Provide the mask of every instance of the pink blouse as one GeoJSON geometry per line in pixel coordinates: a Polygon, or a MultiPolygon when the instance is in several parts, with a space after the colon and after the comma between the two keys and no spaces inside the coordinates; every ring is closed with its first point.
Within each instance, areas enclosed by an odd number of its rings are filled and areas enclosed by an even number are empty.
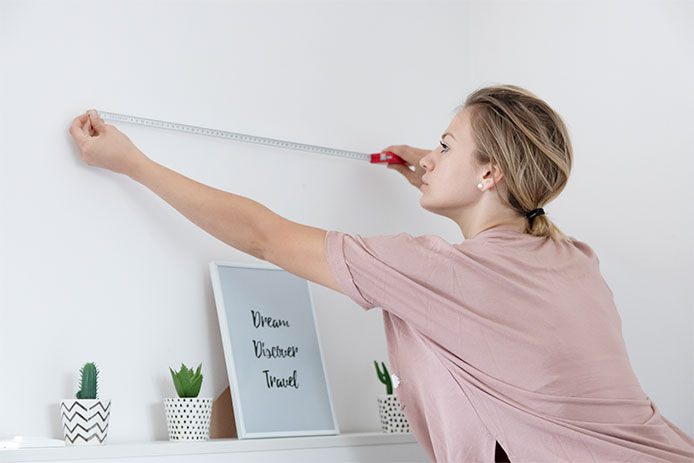
{"type": "Polygon", "coordinates": [[[566,244],[508,229],[493,228],[455,245],[435,235],[412,236],[406,233],[367,237],[328,230],[324,245],[328,261],[342,291],[364,309],[382,307],[391,372],[401,379],[395,390],[414,435],[435,462],[492,462],[497,440],[513,462],[694,462],[694,440],[665,418],[642,389],[632,369],[621,332],[621,319],[613,301],[613,294],[600,273],[598,257],[588,245],[572,237],[566,244]]]}

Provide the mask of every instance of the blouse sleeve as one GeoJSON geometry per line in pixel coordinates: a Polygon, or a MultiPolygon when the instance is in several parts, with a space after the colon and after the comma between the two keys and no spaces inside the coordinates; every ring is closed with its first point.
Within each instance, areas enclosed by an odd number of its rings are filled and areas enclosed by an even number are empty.
{"type": "Polygon", "coordinates": [[[469,285],[475,284],[470,276],[484,267],[475,258],[435,235],[425,235],[414,237],[406,233],[366,237],[358,235],[353,236],[337,231],[327,231],[325,242],[326,257],[342,292],[366,310],[379,307],[410,323],[426,334],[450,330],[461,322],[461,293],[469,285]],[[432,317],[430,312],[435,312],[436,316],[432,317]]]}

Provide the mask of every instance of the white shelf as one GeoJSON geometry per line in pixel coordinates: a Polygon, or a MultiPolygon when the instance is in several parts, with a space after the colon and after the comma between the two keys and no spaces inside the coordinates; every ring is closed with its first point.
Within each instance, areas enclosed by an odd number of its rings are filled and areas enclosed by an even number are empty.
{"type": "Polygon", "coordinates": [[[418,444],[412,433],[391,433],[369,432],[367,433],[344,433],[332,436],[316,436],[248,439],[215,439],[199,442],[173,441],[156,441],[112,444],[94,445],[55,447],[51,448],[32,448],[12,450],[0,450],[0,462],[55,461],[80,460],[96,460],[110,458],[131,458],[154,457],[217,454],[228,454],[250,452],[264,452],[275,453],[283,451],[290,451],[314,449],[324,449],[340,447],[379,446],[401,446],[405,444],[418,444]]]}

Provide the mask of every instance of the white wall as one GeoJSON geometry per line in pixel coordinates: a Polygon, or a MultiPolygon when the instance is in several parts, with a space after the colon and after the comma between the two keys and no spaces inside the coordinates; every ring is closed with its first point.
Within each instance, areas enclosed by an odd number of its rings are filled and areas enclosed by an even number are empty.
{"type": "MultiPolygon", "coordinates": [[[[376,152],[392,143],[434,148],[458,103],[479,85],[510,82],[528,88],[551,104],[566,120],[575,146],[575,167],[565,192],[545,209],[562,230],[590,244],[599,254],[602,272],[615,295],[632,364],[643,388],[667,418],[691,435],[694,430],[692,248],[691,144],[693,11],[692,3],[480,2],[308,2],[0,1],[0,259],[0,356],[4,372],[0,395],[0,435],[42,435],[61,439],[58,402],[75,394],[79,366],[94,360],[101,370],[100,396],[113,399],[109,442],[167,439],[162,398],[176,395],[167,367],[203,362],[202,396],[216,397],[228,384],[207,265],[210,260],[256,261],[206,234],[147,189],[123,176],[82,164],[67,130],[73,117],[92,108],[365,152],[376,152]]],[[[122,125],[121,129],[151,158],[198,181],[257,200],[288,219],[314,226],[359,234],[436,233],[455,243],[463,239],[456,225],[419,208],[419,192],[383,166],[317,155],[252,147],[220,140],[122,125]]],[[[365,312],[340,293],[313,284],[320,336],[340,431],[378,431],[375,396],[384,390],[374,373],[373,360],[387,360],[380,309],[365,312]]]]}

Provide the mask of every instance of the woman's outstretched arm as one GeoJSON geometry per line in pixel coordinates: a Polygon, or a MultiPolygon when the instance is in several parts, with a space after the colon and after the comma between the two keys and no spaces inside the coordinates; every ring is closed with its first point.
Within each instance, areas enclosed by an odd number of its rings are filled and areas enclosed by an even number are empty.
{"type": "Polygon", "coordinates": [[[217,189],[197,182],[163,166],[143,156],[130,176],[166,201],[195,224],[220,240],[235,248],[280,267],[300,277],[331,288],[340,291],[326,258],[324,248],[326,230],[296,223],[282,217],[254,200],[217,189]]]}
{"type": "Polygon", "coordinates": [[[163,199],[191,221],[215,237],[235,248],[280,267],[300,277],[341,292],[327,261],[324,250],[325,230],[303,225],[287,220],[256,201],[199,183],[149,159],[125,135],[112,125],[108,125],[97,115],[90,117],[82,115],[74,119],[69,131],[80,149],[82,160],[90,165],[104,168],[127,175],[145,186],[163,199]]]}

